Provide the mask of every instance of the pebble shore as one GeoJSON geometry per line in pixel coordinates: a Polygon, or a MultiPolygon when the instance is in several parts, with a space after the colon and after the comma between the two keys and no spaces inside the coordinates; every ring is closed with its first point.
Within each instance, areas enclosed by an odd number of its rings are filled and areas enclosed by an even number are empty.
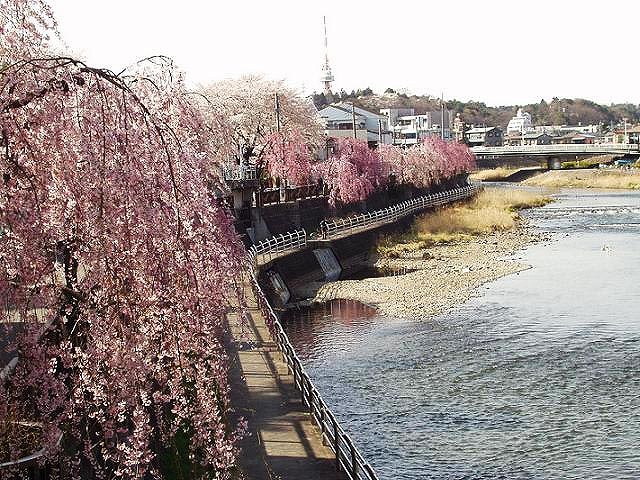
{"type": "Polygon", "coordinates": [[[439,315],[472,297],[483,284],[507,275],[531,268],[513,257],[516,252],[529,244],[546,240],[546,235],[535,232],[522,222],[513,231],[499,232],[478,236],[466,241],[441,245],[406,254],[402,258],[376,260],[375,267],[405,268],[418,270],[403,275],[357,280],[344,280],[320,284],[311,295],[313,302],[322,302],[337,299],[347,299],[356,300],[376,308],[382,315],[409,318],[424,319],[439,315]]]}

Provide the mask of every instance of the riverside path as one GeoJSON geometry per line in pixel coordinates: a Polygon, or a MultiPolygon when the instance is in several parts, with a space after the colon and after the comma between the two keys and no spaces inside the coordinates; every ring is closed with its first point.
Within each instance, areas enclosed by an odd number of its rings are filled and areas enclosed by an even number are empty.
{"type": "Polygon", "coordinates": [[[231,399],[237,416],[247,419],[249,432],[241,442],[240,467],[246,480],[313,480],[318,479],[335,480],[348,478],[335,469],[335,455],[322,441],[319,430],[313,423],[293,384],[293,378],[273,341],[252,290],[247,286],[245,290],[248,303],[248,314],[244,322],[239,321],[237,310],[227,313],[230,329],[231,373],[231,399]]]}

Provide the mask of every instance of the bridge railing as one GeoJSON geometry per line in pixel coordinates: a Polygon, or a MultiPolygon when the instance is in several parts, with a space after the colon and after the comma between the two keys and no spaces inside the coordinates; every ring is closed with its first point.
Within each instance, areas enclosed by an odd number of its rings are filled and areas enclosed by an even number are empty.
{"type": "Polygon", "coordinates": [[[262,262],[269,261],[278,254],[290,250],[299,249],[305,247],[307,243],[307,234],[305,229],[301,229],[267,238],[253,245],[249,249],[249,256],[254,265],[256,265],[262,262]]]}
{"type": "Polygon", "coordinates": [[[262,290],[252,269],[252,287],[259,307],[264,318],[273,340],[282,354],[285,363],[293,376],[294,384],[304,406],[309,409],[311,419],[320,430],[323,444],[328,445],[335,454],[335,466],[338,471],[344,471],[350,480],[378,480],[377,474],[358,449],[353,441],[341,425],[334,414],[323,399],[321,395],[304,368],[277,316],[273,310],[262,290]]]}
{"type": "Polygon", "coordinates": [[[323,221],[320,226],[323,238],[327,239],[346,232],[351,232],[357,229],[364,228],[379,223],[381,224],[393,222],[405,216],[424,209],[441,205],[466,198],[472,196],[482,187],[475,185],[471,185],[447,191],[415,198],[387,208],[367,213],[329,221],[323,221]]]}
{"type": "Polygon", "coordinates": [[[640,145],[636,144],[599,143],[593,144],[564,144],[542,145],[512,145],[495,147],[483,146],[472,147],[471,149],[474,153],[479,154],[521,153],[545,153],[564,152],[568,153],[597,152],[640,152],[640,145]]]}

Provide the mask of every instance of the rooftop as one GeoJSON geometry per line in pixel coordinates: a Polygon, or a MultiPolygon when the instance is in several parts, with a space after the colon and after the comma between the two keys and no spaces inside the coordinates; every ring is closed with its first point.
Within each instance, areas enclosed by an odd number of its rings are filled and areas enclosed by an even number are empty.
{"type": "Polygon", "coordinates": [[[472,133],[485,133],[498,128],[499,127],[476,127],[471,129],[466,132],[467,134],[472,133]]]}

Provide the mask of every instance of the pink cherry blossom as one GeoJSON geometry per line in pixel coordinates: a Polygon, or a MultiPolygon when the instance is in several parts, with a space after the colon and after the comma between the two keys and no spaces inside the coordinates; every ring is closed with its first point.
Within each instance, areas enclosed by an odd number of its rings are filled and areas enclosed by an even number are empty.
{"type": "Polygon", "coordinates": [[[387,174],[379,154],[375,151],[369,148],[366,142],[351,138],[338,138],[334,151],[326,161],[316,164],[315,171],[329,189],[329,198],[332,205],[338,202],[346,204],[366,199],[372,192],[385,186],[387,181],[387,174]]]}
{"type": "Polygon", "coordinates": [[[299,185],[308,182],[312,175],[312,162],[311,147],[306,142],[300,132],[294,130],[287,135],[277,132],[271,134],[266,140],[266,146],[263,161],[270,176],[286,180],[299,185]]]}
{"type": "Polygon", "coordinates": [[[19,363],[0,383],[0,430],[8,419],[23,419],[43,424],[46,459],[60,478],[161,478],[165,473],[159,459],[179,437],[185,437],[194,467],[184,477],[202,476],[204,471],[219,478],[229,477],[237,456],[237,428],[230,421],[227,355],[224,345],[227,307],[242,300],[236,287],[245,256],[228,213],[213,193],[227,189],[218,172],[227,157],[225,120],[205,118],[199,97],[187,94],[180,74],[166,58],[153,58],[119,75],[64,57],[32,56],[32,47],[20,44],[38,37],[49,11],[38,1],[0,0],[0,33],[12,39],[0,71],[0,294],[4,307],[0,315],[0,331],[19,322],[25,329],[9,347],[19,352],[19,363]],[[28,35],[17,35],[12,18],[3,14],[18,6],[26,17],[39,8],[45,20],[35,22],[28,35]]]}
{"type": "Polygon", "coordinates": [[[299,142],[301,138],[312,147],[318,144],[322,139],[321,125],[312,102],[282,81],[268,80],[258,75],[250,75],[236,79],[221,81],[204,88],[201,92],[209,98],[210,105],[209,116],[225,118],[231,127],[231,133],[228,139],[232,147],[230,162],[237,164],[256,164],[259,174],[269,172],[265,156],[269,149],[273,134],[280,133],[281,137],[291,142],[299,142]],[[279,122],[279,132],[276,112],[276,93],[278,98],[279,122]]]}

